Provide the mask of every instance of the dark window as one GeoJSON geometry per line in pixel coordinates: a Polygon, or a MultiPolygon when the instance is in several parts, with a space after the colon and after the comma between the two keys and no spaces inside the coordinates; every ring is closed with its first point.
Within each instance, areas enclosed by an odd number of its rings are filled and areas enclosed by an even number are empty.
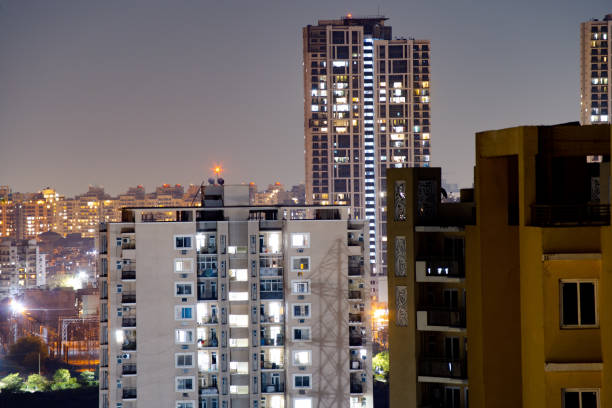
{"type": "Polygon", "coordinates": [[[346,180],[334,180],[334,191],[337,192],[347,192],[346,180]]]}
{"type": "Polygon", "coordinates": [[[337,136],[338,146],[340,148],[350,148],[350,135],[339,135],[337,136]]]}
{"type": "Polygon", "coordinates": [[[347,46],[338,46],[337,49],[336,54],[338,59],[348,59],[349,57],[349,47],[347,46]]]}
{"type": "Polygon", "coordinates": [[[388,47],[389,49],[389,58],[402,58],[403,56],[403,46],[399,45],[393,45],[388,47]]]}
{"type": "Polygon", "coordinates": [[[350,165],[345,165],[338,165],[338,177],[340,177],[345,178],[350,177],[350,165]]]}
{"type": "Polygon", "coordinates": [[[393,61],[393,73],[406,73],[408,72],[407,61],[405,60],[401,60],[399,61],[393,61]]]}
{"type": "Polygon", "coordinates": [[[590,325],[596,325],[595,282],[561,282],[562,310],[562,321],[563,325],[575,326],[590,325]]]}
{"type": "Polygon", "coordinates": [[[351,33],[352,37],[352,43],[359,43],[359,38],[358,34],[360,34],[356,31],[354,31],[351,33]]]}
{"type": "Polygon", "coordinates": [[[336,31],[332,32],[332,43],[335,44],[344,44],[344,31],[336,31]]]}
{"type": "Polygon", "coordinates": [[[389,117],[402,117],[404,113],[404,106],[402,105],[390,105],[389,108],[389,117]]]}

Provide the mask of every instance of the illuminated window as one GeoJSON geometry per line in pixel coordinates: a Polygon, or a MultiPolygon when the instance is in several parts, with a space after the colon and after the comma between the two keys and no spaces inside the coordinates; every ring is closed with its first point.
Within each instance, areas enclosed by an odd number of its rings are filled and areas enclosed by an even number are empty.
{"type": "Polygon", "coordinates": [[[293,403],[293,408],[312,408],[312,398],[294,398],[293,403]]]}
{"type": "Polygon", "coordinates": [[[310,246],[310,234],[308,233],[292,233],[291,236],[291,244],[292,248],[309,248],[310,246]]]}
{"type": "Polygon", "coordinates": [[[294,350],[293,352],[293,356],[292,360],[294,366],[304,366],[311,365],[312,363],[312,352],[309,350],[294,350]]]}
{"type": "Polygon", "coordinates": [[[194,330],[192,329],[176,329],[175,332],[175,343],[180,344],[192,344],[194,341],[194,330]]]}
{"type": "Polygon", "coordinates": [[[310,280],[293,280],[292,283],[292,293],[295,294],[309,294],[310,292],[310,280]]]}

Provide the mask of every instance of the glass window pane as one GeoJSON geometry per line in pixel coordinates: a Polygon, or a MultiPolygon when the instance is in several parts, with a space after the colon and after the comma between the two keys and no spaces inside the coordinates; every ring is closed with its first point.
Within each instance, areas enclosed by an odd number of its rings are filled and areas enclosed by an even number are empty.
{"type": "Polygon", "coordinates": [[[577,392],[564,392],[564,402],[563,407],[566,408],[580,408],[579,403],[579,393],[577,392]]]}
{"type": "Polygon", "coordinates": [[[582,408],[597,408],[597,392],[585,391],[581,393],[582,401],[582,408]]]}
{"type": "Polygon", "coordinates": [[[577,290],[577,283],[562,283],[562,317],[564,325],[578,325],[577,290]]]}
{"type": "Polygon", "coordinates": [[[580,304],[581,320],[581,324],[585,325],[596,324],[595,307],[595,287],[594,283],[586,282],[580,282],[580,304]]]}

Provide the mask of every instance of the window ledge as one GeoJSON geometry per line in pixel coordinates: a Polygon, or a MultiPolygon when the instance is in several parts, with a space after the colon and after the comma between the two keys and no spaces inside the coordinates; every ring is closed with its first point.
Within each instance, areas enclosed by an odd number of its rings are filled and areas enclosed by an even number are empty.
{"type": "Polygon", "coordinates": [[[542,261],[570,260],[602,260],[602,253],[549,253],[542,255],[542,261]]]}
{"type": "Polygon", "coordinates": [[[603,363],[599,362],[595,363],[545,363],[545,372],[568,372],[591,371],[602,371],[603,367],[603,363]]]}

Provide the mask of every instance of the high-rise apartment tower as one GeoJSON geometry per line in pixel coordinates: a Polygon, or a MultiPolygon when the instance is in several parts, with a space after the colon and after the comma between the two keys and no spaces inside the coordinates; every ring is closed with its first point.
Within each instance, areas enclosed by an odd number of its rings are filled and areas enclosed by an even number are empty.
{"type": "Polygon", "coordinates": [[[386,18],[381,16],[355,18],[350,15],[336,20],[320,20],[317,25],[303,27],[305,161],[306,203],[326,205],[350,205],[352,219],[369,219],[368,257],[376,274],[386,275],[384,260],[386,251],[386,169],[392,167],[428,167],[430,159],[430,80],[429,63],[430,43],[426,40],[392,38],[391,27],[385,25],[386,18]]]}
{"type": "Polygon", "coordinates": [[[122,222],[106,224],[100,233],[100,289],[101,305],[100,407],[255,408],[372,407],[372,381],[368,299],[369,265],[364,259],[364,244],[368,232],[364,222],[348,218],[348,206],[249,206],[248,186],[210,186],[205,188],[203,207],[147,208],[124,209],[122,222]]]}
{"type": "Polygon", "coordinates": [[[580,120],[583,125],[587,124],[610,123],[610,104],[612,103],[609,80],[612,74],[610,66],[610,59],[612,55],[612,43],[608,37],[612,32],[612,14],[607,14],[602,21],[596,20],[581,23],[580,35],[581,47],[581,111],[580,120]]]}

